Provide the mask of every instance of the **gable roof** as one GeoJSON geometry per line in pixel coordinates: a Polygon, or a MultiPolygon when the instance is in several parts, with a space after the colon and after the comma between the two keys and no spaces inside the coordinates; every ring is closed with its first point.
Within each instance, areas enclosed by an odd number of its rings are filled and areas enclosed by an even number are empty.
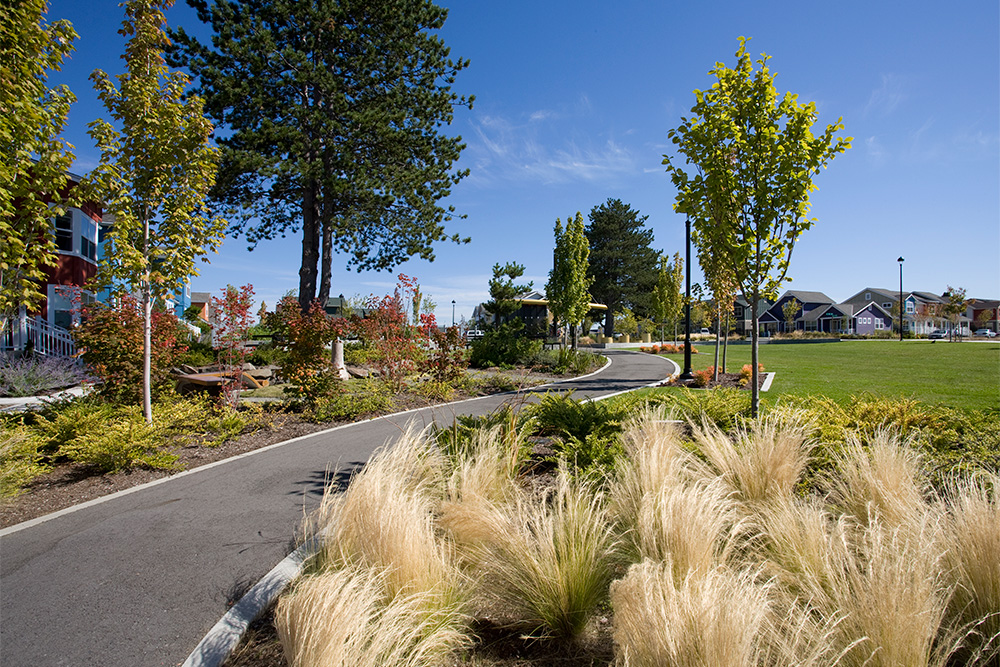
{"type": "Polygon", "coordinates": [[[788,290],[779,297],[779,302],[786,297],[793,297],[803,303],[833,304],[834,300],[822,292],[794,290],[788,290]]]}

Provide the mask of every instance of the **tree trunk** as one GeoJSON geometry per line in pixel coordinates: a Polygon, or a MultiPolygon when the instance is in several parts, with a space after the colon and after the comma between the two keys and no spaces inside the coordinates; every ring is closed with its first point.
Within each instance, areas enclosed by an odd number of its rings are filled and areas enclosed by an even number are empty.
{"type": "Polygon", "coordinates": [[[722,356],[722,372],[725,373],[727,368],[728,335],[729,329],[729,314],[727,311],[726,319],[723,349],[722,356]]]}
{"type": "Polygon", "coordinates": [[[612,306],[609,303],[605,318],[604,327],[604,335],[609,337],[613,337],[614,331],[614,315],[612,306]]]}
{"type": "Polygon", "coordinates": [[[149,257],[149,219],[147,213],[144,222],[144,235],[143,242],[144,254],[146,261],[142,287],[143,325],[143,413],[147,424],[152,424],[151,393],[151,314],[152,308],[149,257]]]}
{"type": "Polygon", "coordinates": [[[329,297],[330,293],[332,278],[332,256],[333,252],[332,243],[333,231],[331,222],[324,222],[322,226],[322,248],[320,280],[318,298],[325,305],[329,297]]]}
{"type": "Polygon", "coordinates": [[[713,381],[718,381],[720,370],[720,338],[718,333],[721,321],[721,315],[718,308],[716,310],[717,317],[716,318],[716,336],[714,354],[714,362],[713,381]]]}
{"type": "Polygon", "coordinates": [[[759,403],[758,367],[759,351],[759,318],[758,309],[760,297],[759,291],[755,288],[750,301],[750,306],[752,310],[752,330],[751,381],[752,385],[751,390],[751,416],[754,418],[758,417],[759,403]]]}
{"type": "Polygon", "coordinates": [[[316,295],[317,277],[317,271],[319,259],[319,218],[317,206],[315,181],[310,180],[306,185],[303,195],[302,213],[303,229],[302,250],[298,301],[303,312],[307,311],[316,295]]]}

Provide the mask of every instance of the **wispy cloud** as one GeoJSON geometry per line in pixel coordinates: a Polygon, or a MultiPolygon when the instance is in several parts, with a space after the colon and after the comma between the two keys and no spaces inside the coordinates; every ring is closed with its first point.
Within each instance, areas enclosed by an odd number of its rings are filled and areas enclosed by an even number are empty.
{"type": "Polygon", "coordinates": [[[573,139],[574,130],[561,123],[542,122],[561,118],[558,113],[542,110],[529,115],[526,122],[516,123],[502,117],[490,115],[479,117],[474,123],[474,137],[468,141],[467,153],[472,159],[470,181],[486,186],[502,183],[531,181],[549,184],[576,182],[605,182],[639,171],[636,158],[628,147],[613,139],[606,139],[601,142],[589,139],[573,139]]]}
{"type": "Polygon", "coordinates": [[[870,161],[880,165],[884,163],[887,157],[887,153],[876,136],[870,136],[865,141],[866,154],[870,161]]]}
{"type": "Polygon", "coordinates": [[[872,92],[864,110],[865,115],[876,115],[884,117],[889,115],[906,99],[905,82],[902,77],[891,73],[882,75],[881,85],[872,92]]]}

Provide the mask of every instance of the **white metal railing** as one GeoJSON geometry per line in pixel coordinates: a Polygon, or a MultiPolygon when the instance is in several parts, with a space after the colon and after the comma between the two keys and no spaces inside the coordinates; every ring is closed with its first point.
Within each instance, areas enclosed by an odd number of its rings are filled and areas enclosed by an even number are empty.
{"type": "Polygon", "coordinates": [[[34,353],[43,356],[50,356],[66,358],[71,358],[75,356],[76,350],[75,344],[70,333],[61,327],[51,325],[40,317],[28,318],[23,315],[7,321],[0,338],[0,350],[7,352],[24,350],[29,344],[33,347],[34,353]]]}

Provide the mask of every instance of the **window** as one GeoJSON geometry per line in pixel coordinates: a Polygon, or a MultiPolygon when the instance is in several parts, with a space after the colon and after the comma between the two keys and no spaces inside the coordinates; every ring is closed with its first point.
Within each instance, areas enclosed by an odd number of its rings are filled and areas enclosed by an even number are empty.
{"type": "Polygon", "coordinates": [[[881,304],[882,307],[888,309],[892,307],[892,303],[890,302],[885,302],[881,304]]]}
{"type": "Polygon", "coordinates": [[[905,307],[905,312],[908,313],[913,313],[915,309],[915,304],[911,301],[907,301],[905,307]]]}
{"type": "Polygon", "coordinates": [[[878,330],[883,330],[884,328],[884,322],[879,318],[878,317],[875,321],[875,329],[878,330]]]}
{"type": "Polygon", "coordinates": [[[71,215],[69,213],[57,217],[55,221],[55,229],[56,243],[58,250],[66,252],[73,252],[73,224],[71,215]]]}
{"type": "Polygon", "coordinates": [[[871,294],[870,292],[866,292],[865,295],[865,300],[867,301],[871,301],[872,299],[871,294]]]}
{"type": "Polygon", "coordinates": [[[92,261],[96,261],[96,244],[92,241],[82,236],[81,241],[81,254],[92,261]]]}

